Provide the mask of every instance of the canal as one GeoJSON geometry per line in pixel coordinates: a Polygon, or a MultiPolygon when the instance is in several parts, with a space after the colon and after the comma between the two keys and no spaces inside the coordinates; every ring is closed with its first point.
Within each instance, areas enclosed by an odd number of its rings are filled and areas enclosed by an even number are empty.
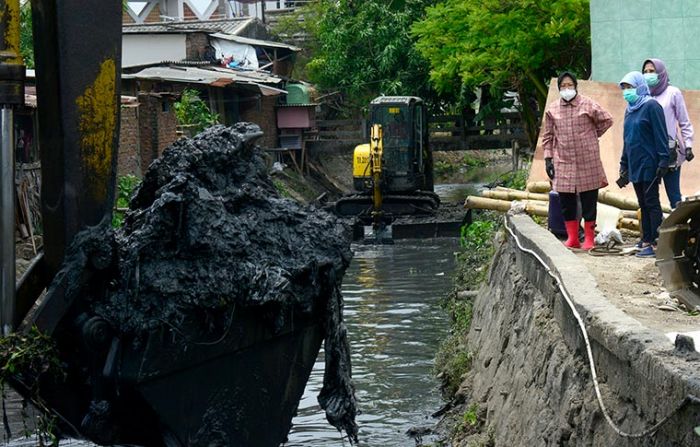
{"type": "MultiPolygon", "coordinates": [[[[361,446],[396,446],[415,445],[405,432],[412,428],[430,427],[435,421],[429,416],[443,405],[433,369],[433,360],[439,344],[448,331],[448,317],[439,304],[440,300],[451,288],[451,278],[454,267],[454,254],[459,248],[458,239],[398,240],[395,245],[375,246],[353,245],[354,258],[344,278],[342,290],[345,302],[345,316],[351,348],[354,385],[361,412],[357,419],[361,446]]],[[[317,402],[317,396],[322,386],[324,366],[323,355],[321,351],[299,406],[298,416],[294,420],[287,447],[328,447],[342,445],[341,436],[327,421],[317,402]]],[[[423,437],[423,443],[430,440],[423,437]]]]}

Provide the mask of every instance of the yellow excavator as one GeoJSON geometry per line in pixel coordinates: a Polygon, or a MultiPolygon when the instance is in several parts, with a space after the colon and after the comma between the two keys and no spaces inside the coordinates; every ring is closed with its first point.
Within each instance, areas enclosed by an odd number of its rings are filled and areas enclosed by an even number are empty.
{"type": "Polygon", "coordinates": [[[355,148],[353,156],[353,184],[355,192],[338,200],[335,205],[335,212],[342,216],[355,216],[365,223],[371,222],[375,229],[387,225],[397,216],[435,214],[440,203],[439,197],[433,192],[433,161],[428,139],[427,114],[425,104],[421,98],[409,96],[382,96],[371,101],[369,109],[371,127],[369,143],[359,145],[355,148]]]}

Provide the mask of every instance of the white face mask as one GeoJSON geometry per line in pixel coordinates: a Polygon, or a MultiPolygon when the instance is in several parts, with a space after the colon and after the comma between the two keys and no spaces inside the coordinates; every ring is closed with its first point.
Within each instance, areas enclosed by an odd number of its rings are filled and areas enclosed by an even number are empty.
{"type": "Polygon", "coordinates": [[[577,93],[575,89],[567,88],[559,91],[561,97],[566,101],[570,101],[575,97],[577,93]]]}

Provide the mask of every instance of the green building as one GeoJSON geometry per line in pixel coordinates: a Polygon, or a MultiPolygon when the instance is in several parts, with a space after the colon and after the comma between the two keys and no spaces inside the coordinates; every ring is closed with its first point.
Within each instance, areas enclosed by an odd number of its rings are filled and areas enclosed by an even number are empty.
{"type": "Polygon", "coordinates": [[[700,0],[590,0],[592,53],[592,80],[617,83],[627,72],[635,70],[641,71],[643,60],[654,57],[661,59],[666,63],[671,84],[683,89],[700,89],[700,0]]]}

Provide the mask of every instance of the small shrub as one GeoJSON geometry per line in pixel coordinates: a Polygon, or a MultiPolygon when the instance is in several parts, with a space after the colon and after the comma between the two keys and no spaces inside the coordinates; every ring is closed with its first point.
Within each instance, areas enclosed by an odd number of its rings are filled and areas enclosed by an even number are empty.
{"type": "Polygon", "coordinates": [[[472,403],[468,409],[463,415],[463,422],[470,427],[475,427],[478,423],[478,406],[476,403],[472,403]]]}
{"type": "Polygon", "coordinates": [[[193,89],[186,89],[182,92],[180,100],[174,103],[175,114],[179,125],[193,129],[195,134],[200,132],[206,128],[214,125],[219,122],[219,115],[210,111],[206,103],[201,99],[197,90],[193,89]]]}
{"type": "Polygon", "coordinates": [[[511,171],[505,174],[502,182],[502,186],[509,188],[520,190],[525,190],[529,174],[527,170],[523,169],[519,170],[511,171]]]}
{"type": "Polygon", "coordinates": [[[464,155],[463,160],[463,164],[469,168],[483,167],[487,166],[487,161],[476,157],[467,153],[467,154],[464,155]]]}

